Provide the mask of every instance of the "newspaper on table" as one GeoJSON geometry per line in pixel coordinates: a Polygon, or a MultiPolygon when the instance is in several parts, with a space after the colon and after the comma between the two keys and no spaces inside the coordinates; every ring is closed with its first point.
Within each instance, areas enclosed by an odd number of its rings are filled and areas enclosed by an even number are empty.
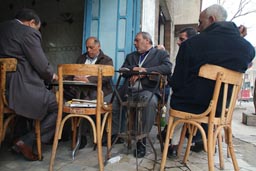
{"type": "MultiPolygon", "coordinates": [[[[72,99],[72,100],[65,102],[65,106],[74,107],[84,107],[82,108],[86,107],[91,108],[95,108],[97,103],[97,101],[95,100],[90,100],[76,99],[72,99]]],[[[106,104],[106,102],[103,103],[106,104]]]]}

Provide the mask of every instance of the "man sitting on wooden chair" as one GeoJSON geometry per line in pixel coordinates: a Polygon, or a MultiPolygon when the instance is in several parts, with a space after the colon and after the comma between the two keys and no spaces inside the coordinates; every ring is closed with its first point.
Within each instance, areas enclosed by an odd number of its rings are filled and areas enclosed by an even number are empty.
{"type": "MultiPolygon", "coordinates": [[[[23,116],[30,119],[40,120],[41,126],[42,143],[49,143],[52,139],[55,132],[55,129],[57,113],[58,108],[55,95],[45,87],[45,82],[50,82],[58,78],[56,74],[54,74],[53,69],[45,55],[41,46],[41,35],[39,31],[41,24],[40,18],[38,16],[32,9],[22,9],[16,14],[15,19],[1,23],[0,26],[0,58],[11,57],[18,59],[17,70],[18,71],[8,74],[6,82],[7,86],[7,97],[9,106],[8,107],[13,110],[15,114],[23,116]]],[[[33,153],[32,146],[35,139],[35,133],[33,130],[16,140],[13,146],[13,150],[23,155],[28,160],[34,161],[38,160],[38,156],[33,153]]]]}
{"type": "MultiPolygon", "coordinates": [[[[78,64],[94,64],[109,65],[113,66],[113,62],[111,58],[105,54],[104,53],[101,49],[100,41],[95,37],[88,37],[85,44],[86,48],[86,53],[85,53],[78,57],[77,61],[75,62],[78,64]]],[[[97,88],[95,87],[89,87],[91,88],[86,87],[68,86],[70,87],[65,87],[65,99],[68,100],[72,100],[73,98],[77,98],[87,100],[95,100],[97,95],[97,88]]],[[[103,83],[104,101],[109,102],[112,95],[111,77],[104,77],[103,79],[103,83]]],[[[98,82],[97,77],[93,77],[88,75],[86,76],[75,76],[71,79],[78,81],[82,81],[88,83],[96,83],[98,82]]],[[[79,147],[79,149],[84,148],[87,143],[87,140],[84,129],[85,130],[89,128],[82,128],[83,132],[82,131],[81,143],[79,147]]],[[[86,120],[82,120],[82,127],[86,127],[86,120]]],[[[105,137],[104,136],[103,145],[106,145],[107,141],[105,137]]]]}
{"type": "MultiPolygon", "coordinates": [[[[122,67],[126,68],[130,71],[139,72],[149,72],[147,73],[156,72],[165,75],[171,74],[172,64],[171,64],[169,55],[166,51],[158,49],[153,47],[152,39],[150,34],[146,32],[139,32],[136,36],[134,42],[135,47],[137,50],[129,54],[128,54],[122,67]]],[[[154,91],[157,84],[155,80],[154,81],[149,78],[149,76],[143,75],[133,75],[128,74],[124,75],[125,79],[124,84],[121,88],[123,90],[127,90],[130,86],[128,94],[129,97],[135,99],[140,102],[148,102],[147,106],[143,108],[141,121],[142,123],[142,133],[149,133],[154,123],[156,114],[158,99],[160,96],[159,91],[159,87],[155,93],[154,91]]],[[[146,148],[145,144],[146,142],[146,138],[141,138],[136,145],[138,150],[134,150],[134,157],[141,158],[145,156],[146,152],[146,148]]],[[[117,115],[120,109],[115,109],[113,105],[113,116],[117,115]]],[[[127,92],[121,92],[125,96],[127,92]]],[[[113,128],[117,123],[113,122],[113,128]]]]}
{"type": "MultiPolygon", "coordinates": [[[[173,91],[170,104],[171,108],[174,109],[186,112],[197,113],[202,113],[208,106],[212,96],[214,86],[214,82],[197,77],[198,73],[201,66],[205,64],[212,64],[217,65],[236,71],[244,73],[247,69],[248,65],[253,59],[255,55],[255,51],[253,46],[248,41],[241,37],[238,28],[234,23],[225,21],[227,14],[226,10],[221,5],[212,5],[201,12],[199,19],[199,24],[198,29],[201,33],[183,42],[181,45],[176,58],[176,64],[173,75],[170,82],[173,91]]],[[[221,105],[218,105],[216,114],[218,114],[218,109],[221,109],[221,105]]],[[[168,153],[173,152],[170,149],[168,153]]]]}

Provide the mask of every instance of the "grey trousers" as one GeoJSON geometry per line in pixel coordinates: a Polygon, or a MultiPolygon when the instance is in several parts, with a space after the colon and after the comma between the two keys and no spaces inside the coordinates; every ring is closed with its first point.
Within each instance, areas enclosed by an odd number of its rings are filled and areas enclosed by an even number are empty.
{"type": "MultiPolygon", "coordinates": [[[[49,91],[48,102],[48,108],[46,116],[40,121],[41,137],[41,141],[44,143],[49,143],[52,139],[55,133],[56,122],[58,110],[58,107],[55,94],[54,93],[49,91]]],[[[35,132],[33,128],[32,130],[20,138],[26,144],[32,146],[35,139],[35,132]]]]}
{"type": "MultiPolygon", "coordinates": [[[[148,102],[146,106],[141,110],[142,112],[142,119],[141,117],[142,123],[142,132],[146,133],[149,132],[154,124],[157,111],[157,107],[158,99],[157,95],[153,94],[152,98],[148,102]]],[[[128,110],[124,106],[123,110],[120,111],[120,107],[122,107],[116,97],[112,104],[113,106],[113,112],[112,129],[112,133],[113,135],[119,133],[119,131],[124,131],[123,125],[124,126],[126,122],[125,120],[127,118],[124,116],[128,110]]],[[[134,93],[136,92],[134,92],[130,95],[132,99],[136,101],[139,100],[139,99],[145,102],[151,97],[152,93],[152,92],[145,90],[142,91],[134,93]]],[[[137,116],[139,109],[134,108],[130,110],[132,110],[136,112],[135,117],[137,116]]],[[[135,125],[135,130],[137,126],[138,125],[135,125]]]]}

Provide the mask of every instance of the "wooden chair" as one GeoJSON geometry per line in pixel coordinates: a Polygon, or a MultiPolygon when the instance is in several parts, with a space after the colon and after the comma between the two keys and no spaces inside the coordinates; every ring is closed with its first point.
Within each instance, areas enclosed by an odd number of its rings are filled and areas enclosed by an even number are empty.
{"type": "MultiPolygon", "coordinates": [[[[8,127],[8,126],[15,117],[15,111],[11,110],[8,106],[8,103],[6,97],[6,76],[7,72],[15,72],[16,70],[17,63],[17,59],[13,58],[0,58],[0,65],[1,69],[0,74],[0,97],[1,95],[0,100],[0,144],[1,144],[5,137],[6,131],[8,127]]],[[[39,120],[35,120],[35,130],[37,146],[37,149],[39,160],[42,160],[41,141],[40,130],[40,122],[39,120]]]]}
{"type": "MultiPolygon", "coordinates": [[[[208,154],[208,170],[213,171],[214,169],[214,155],[216,142],[218,139],[219,148],[221,148],[220,135],[222,130],[224,129],[226,140],[227,146],[233,162],[234,170],[239,170],[235,155],[234,149],[232,141],[232,129],[231,125],[233,112],[238,94],[241,87],[243,74],[238,72],[234,71],[218,66],[207,64],[201,67],[199,72],[199,76],[208,79],[215,81],[215,86],[212,98],[206,111],[200,114],[196,114],[170,109],[170,115],[165,143],[160,170],[163,171],[165,166],[167,153],[168,149],[169,141],[172,136],[174,130],[177,125],[184,123],[190,134],[188,141],[186,150],[183,162],[186,164],[190,150],[193,135],[195,135],[197,129],[201,132],[205,150],[208,154]],[[222,108],[220,117],[215,117],[216,110],[219,97],[222,101],[222,108]],[[200,123],[204,123],[208,124],[208,137],[206,137],[206,133],[202,127],[200,123]],[[231,95],[230,99],[228,96],[229,92],[231,95]],[[223,93],[220,93],[222,89],[223,89],[223,93]]],[[[223,168],[223,157],[220,157],[220,167],[223,168]]]]}
{"type": "MultiPolygon", "coordinates": [[[[107,123],[107,141],[108,139],[107,146],[108,152],[111,145],[111,138],[112,116],[112,104],[104,104],[103,98],[102,83],[102,78],[105,76],[114,76],[114,70],[113,66],[103,65],[99,65],[93,64],[95,65],[79,64],[63,64],[58,66],[59,87],[58,94],[59,95],[58,100],[58,115],[57,119],[55,135],[54,140],[50,162],[49,170],[52,171],[56,154],[58,144],[58,140],[61,138],[63,127],[66,121],[70,118],[77,120],[77,118],[83,118],[88,120],[92,127],[93,132],[94,136],[94,141],[97,145],[98,154],[99,170],[102,171],[104,170],[103,160],[102,153],[102,141],[103,131],[107,123]],[[83,76],[85,75],[96,76],[98,80],[97,87],[97,92],[96,107],[92,108],[79,108],[62,105],[64,104],[63,99],[63,76],[68,76],[70,75],[83,76]],[[96,116],[96,121],[94,122],[90,116],[96,116]],[[63,118],[62,115],[63,112],[68,114],[63,118]]],[[[77,134],[75,131],[79,123],[77,122],[70,122],[74,125],[72,126],[73,130],[73,134],[77,134]]]]}

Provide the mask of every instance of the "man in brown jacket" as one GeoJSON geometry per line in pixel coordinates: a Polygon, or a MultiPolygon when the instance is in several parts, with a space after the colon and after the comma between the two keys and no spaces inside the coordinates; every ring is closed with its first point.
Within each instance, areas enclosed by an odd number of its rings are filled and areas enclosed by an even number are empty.
{"type": "MultiPolygon", "coordinates": [[[[81,64],[90,64],[113,65],[113,63],[112,58],[111,58],[104,54],[102,50],[101,51],[100,41],[95,37],[88,37],[86,41],[86,53],[85,53],[78,57],[76,63],[81,64]]],[[[66,100],[70,100],[73,98],[77,98],[81,99],[92,100],[96,99],[97,93],[97,87],[81,87],[69,86],[71,87],[66,87],[65,96],[66,100]]],[[[102,84],[102,86],[104,94],[104,100],[108,102],[109,102],[112,94],[112,90],[111,81],[112,77],[103,77],[102,84]]],[[[79,81],[83,81],[87,83],[97,83],[97,77],[93,76],[89,76],[87,75],[85,76],[75,76],[74,75],[73,80],[79,81]]],[[[84,128],[80,128],[83,130],[81,139],[81,143],[79,147],[80,149],[84,147],[87,143],[86,135],[84,135],[85,130],[89,129],[84,127],[89,124],[84,123],[84,119],[81,126],[84,128]]],[[[105,141],[102,142],[105,143],[105,141]]]]}

